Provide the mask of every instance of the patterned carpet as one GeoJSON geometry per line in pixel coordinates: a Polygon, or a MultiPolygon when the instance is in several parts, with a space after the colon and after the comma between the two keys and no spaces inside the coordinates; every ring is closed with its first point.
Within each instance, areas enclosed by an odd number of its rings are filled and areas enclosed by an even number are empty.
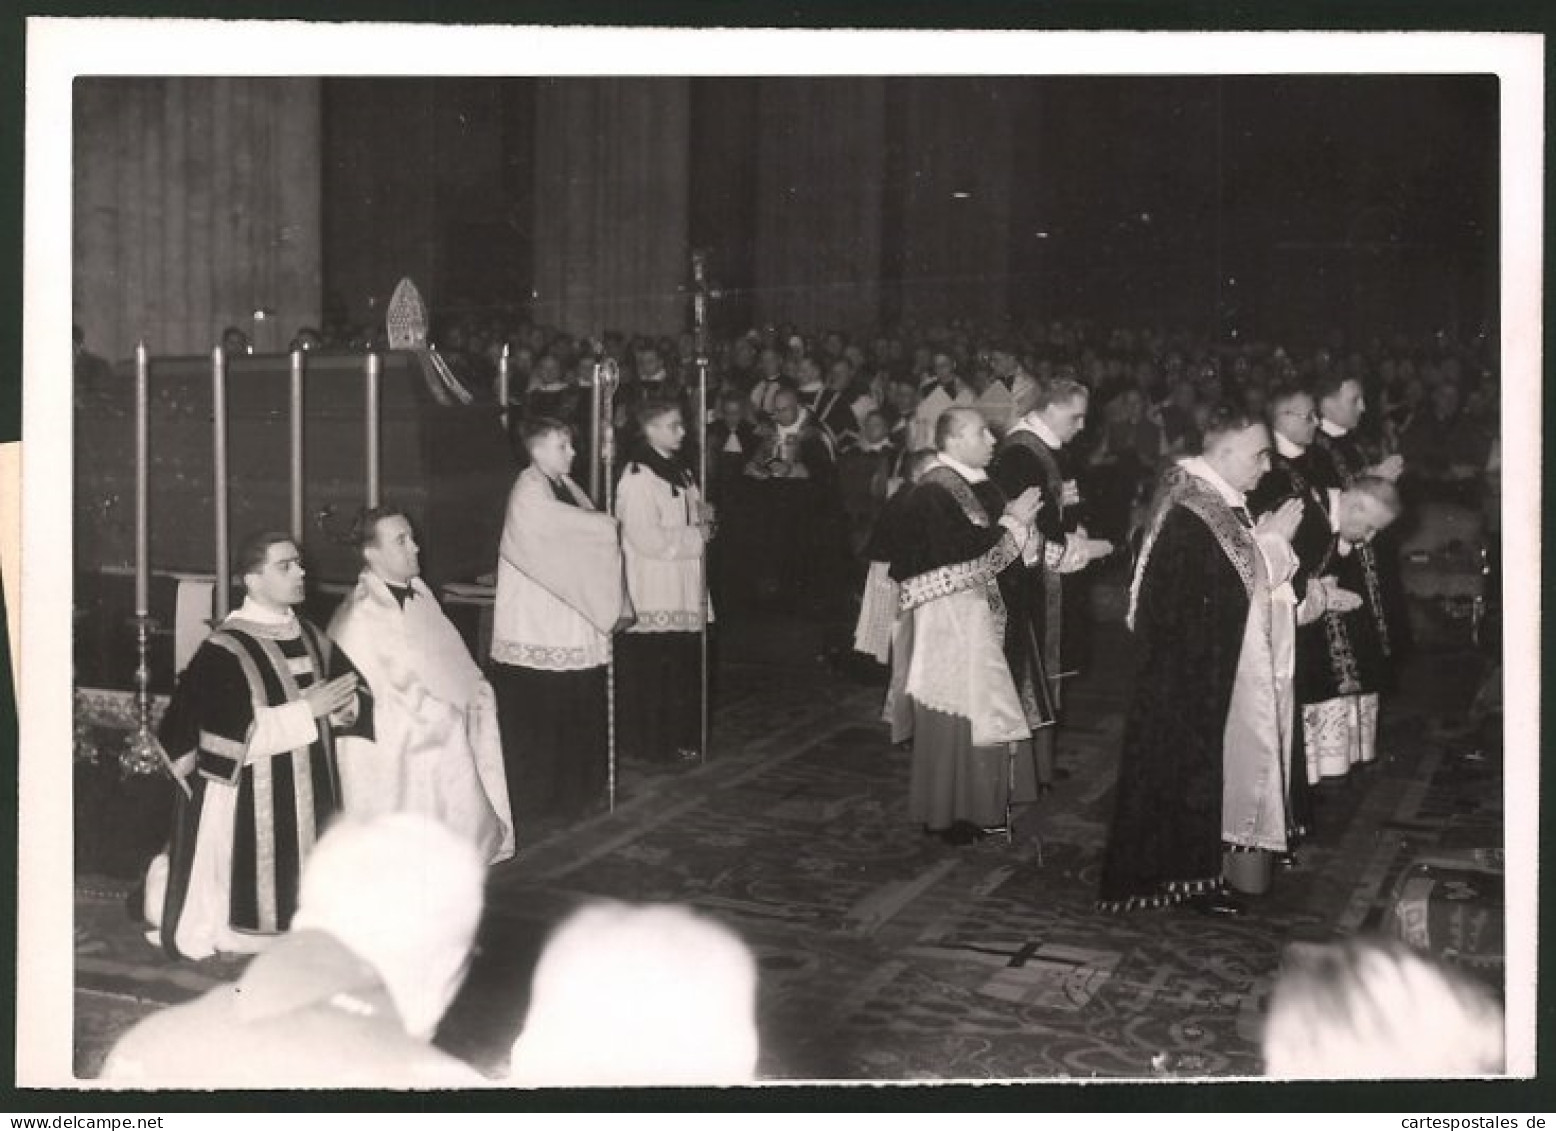
{"type": "MultiPolygon", "coordinates": [[[[1244,920],[1210,920],[1180,909],[1109,918],[1091,910],[1109,813],[1127,666],[1127,638],[1117,625],[1098,625],[1092,673],[1071,688],[1060,762],[1070,774],[1042,803],[1020,815],[1013,837],[956,849],[926,836],[906,820],[908,755],[890,747],[878,717],[882,689],[861,674],[811,663],[723,665],[711,760],[689,770],[623,769],[618,809],[571,829],[524,829],[521,856],[491,873],[488,908],[470,978],[445,1020],[438,1043],[490,1073],[499,1073],[523,1018],[529,973],[547,932],[569,908],[590,897],[686,901],[725,920],[746,938],[761,962],[762,1074],[773,1080],[949,1080],[1254,1076],[1262,1009],[1285,942],[1324,939],[1381,926],[1394,882],[1410,853],[1474,826],[1481,835],[1500,826],[1499,761],[1471,768],[1428,732],[1432,712],[1461,711],[1477,678],[1473,656],[1420,656],[1383,720],[1385,759],[1348,782],[1323,788],[1318,839],[1244,920]]],[[[172,965],[146,944],[124,910],[129,883],[88,875],[77,888],[76,1072],[92,1076],[112,1038],[138,1016],[236,975],[240,962],[172,965]]]]}

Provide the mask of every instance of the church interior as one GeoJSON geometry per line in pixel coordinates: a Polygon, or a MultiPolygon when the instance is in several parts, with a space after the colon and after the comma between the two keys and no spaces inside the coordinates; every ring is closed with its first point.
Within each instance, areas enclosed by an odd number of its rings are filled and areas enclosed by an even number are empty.
{"type": "Polygon", "coordinates": [[[499,1083],[526,1018],[537,959],[556,924],[593,899],[686,905],[730,928],[755,956],[760,1082],[1237,1080],[1264,1075],[1263,1027],[1287,948],[1371,936],[1402,942],[1501,1001],[1507,991],[1502,660],[1497,84],[1489,76],[1206,76],[1163,77],[99,77],[76,82],[72,142],[74,381],[73,572],[74,1074],[89,1081],[130,1026],[241,977],[249,957],[174,958],[146,940],[144,874],[166,839],[174,789],[136,736],[160,717],[230,575],[222,556],[256,528],[293,529],[308,572],[304,616],[322,627],[354,584],[351,516],[379,496],[406,509],[421,548],[422,575],[480,665],[490,665],[493,575],[526,418],[565,416],[579,452],[571,476],[597,497],[620,414],[598,420],[598,378],[607,359],[624,395],[667,371],[720,516],[708,563],[706,746],[680,759],[612,758],[609,791],[580,815],[516,817],[517,853],[487,871],[485,906],[464,982],[436,1029],[435,1046],[499,1083]],[[1186,905],[1106,914],[1096,908],[1136,667],[1127,614],[1142,514],[1158,470],[1193,451],[1214,398],[1265,413],[1282,382],[1321,382],[1336,371],[1365,391],[1364,443],[1404,459],[1402,519],[1376,542],[1390,564],[1393,667],[1379,697],[1376,755],[1314,785],[1312,832],[1236,915],[1194,914],[1186,905]],[[1086,425],[1069,447],[1088,524],[1111,552],[1064,580],[1062,699],[1051,780],[1001,828],[954,841],[927,834],[910,812],[912,755],[884,720],[891,666],[855,648],[871,533],[927,388],[969,397],[1000,435],[1018,416],[994,359],[1005,354],[1042,383],[1065,373],[1090,390],[1086,425]],[[747,470],[740,428],[767,378],[821,405],[839,372],[858,415],[828,433],[836,476],[782,501],[747,470]],[[145,566],[137,566],[137,479],[150,496],[145,566]],[[137,388],[148,400],[149,452],[136,456],[137,388]]]}

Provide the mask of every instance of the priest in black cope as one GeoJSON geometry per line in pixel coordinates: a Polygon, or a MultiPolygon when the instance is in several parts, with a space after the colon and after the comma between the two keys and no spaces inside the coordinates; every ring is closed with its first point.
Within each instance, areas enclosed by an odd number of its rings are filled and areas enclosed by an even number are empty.
{"type": "Polygon", "coordinates": [[[1198,911],[1237,915],[1243,907],[1223,890],[1223,847],[1284,853],[1287,847],[1284,787],[1289,750],[1291,702],[1289,680],[1283,686],[1294,614],[1276,595],[1296,567],[1289,540],[1300,516],[1297,504],[1288,502],[1256,528],[1244,500],[1269,466],[1269,437],[1265,424],[1232,407],[1214,411],[1205,427],[1204,452],[1167,472],[1152,508],[1131,591],[1130,624],[1135,637],[1136,671],[1121,751],[1113,822],[1101,877],[1100,910],[1121,911],[1193,901],[1198,911]],[[1288,647],[1283,654],[1272,643],[1283,635],[1288,647]]]}

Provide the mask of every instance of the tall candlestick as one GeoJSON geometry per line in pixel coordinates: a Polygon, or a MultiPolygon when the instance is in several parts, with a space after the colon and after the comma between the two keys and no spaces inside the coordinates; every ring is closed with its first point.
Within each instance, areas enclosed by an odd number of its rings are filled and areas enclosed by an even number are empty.
{"type": "Polygon", "coordinates": [[[376,507],[379,503],[380,466],[379,433],[381,360],[376,352],[370,351],[367,356],[366,369],[366,438],[366,498],[368,507],[376,507]]]}
{"type": "Polygon", "coordinates": [[[303,349],[294,349],[290,358],[290,387],[289,410],[290,436],[290,532],[300,544],[304,531],[303,433],[305,356],[303,349]]]}
{"type": "Polygon", "coordinates": [[[511,380],[510,367],[510,344],[505,342],[499,359],[497,396],[499,401],[500,411],[500,417],[505,433],[508,427],[509,419],[510,384],[511,380]]]}
{"type": "Polygon", "coordinates": [[[230,609],[230,572],[227,457],[226,360],[223,349],[219,346],[212,351],[213,488],[215,539],[215,574],[216,578],[215,615],[217,622],[224,620],[230,609]]]}
{"type": "Polygon", "coordinates": [[[136,454],[135,507],[135,614],[138,619],[149,615],[149,358],[146,344],[142,341],[135,347],[135,442],[136,454]]]}

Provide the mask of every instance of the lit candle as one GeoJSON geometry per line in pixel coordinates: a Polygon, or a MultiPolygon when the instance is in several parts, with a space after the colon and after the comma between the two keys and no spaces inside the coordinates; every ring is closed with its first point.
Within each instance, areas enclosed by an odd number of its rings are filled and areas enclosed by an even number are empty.
{"type": "Polygon", "coordinates": [[[213,488],[215,539],[215,572],[216,578],[215,615],[218,622],[224,620],[230,609],[230,582],[227,455],[226,436],[226,361],[223,349],[219,346],[212,351],[213,488]]]}
{"type": "Polygon", "coordinates": [[[293,537],[300,543],[303,536],[304,509],[303,458],[303,389],[305,361],[303,349],[294,349],[290,358],[290,391],[289,412],[290,434],[290,527],[293,537]]]}
{"type": "Polygon", "coordinates": [[[510,385],[511,378],[510,371],[510,346],[506,341],[503,346],[499,361],[497,394],[500,408],[500,417],[505,429],[508,423],[509,415],[510,385]]]}
{"type": "Polygon", "coordinates": [[[149,615],[149,485],[149,359],[146,344],[142,341],[135,347],[135,433],[136,463],[135,498],[135,613],[138,618],[149,615]]]}
{"type": "Polygon", "coordinates": [[[366,498],[368,507],[376,507],[379,503],[380,461],[379,441],[380,387],[381,360],[376,352],[370,351],[367,356],[366,369],[366,498]]]}

